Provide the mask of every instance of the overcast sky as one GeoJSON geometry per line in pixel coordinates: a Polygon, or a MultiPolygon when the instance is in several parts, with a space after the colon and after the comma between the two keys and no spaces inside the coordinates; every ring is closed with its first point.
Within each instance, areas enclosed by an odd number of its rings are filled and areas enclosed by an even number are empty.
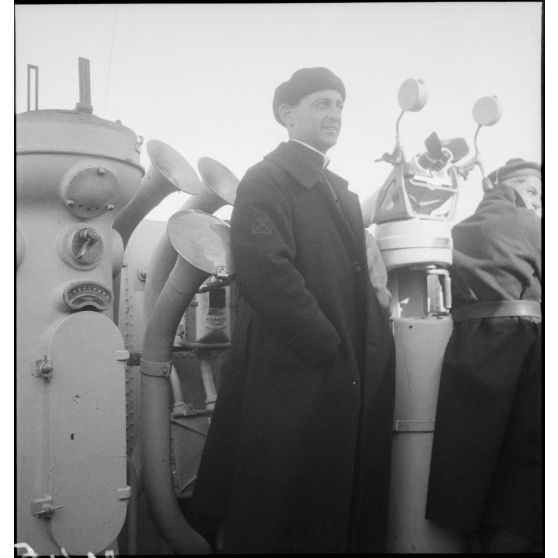
{"type": "MultiPolygon", "coordinates": [[[[363,200],[382,185],[392,167],[373,160],[393,149],[395,121],[400,111],[396,98],[400,84],[409,77],[425,80],[429,99],[421,113],[408,113],[400,124],[406,154],[413,155],[424,150],[424,140],[434,129],[442,139],[462,136],[471,144],[476,126],[471,113],[475,101],[481,96],[497,95],[503,106],[503,118],[498,124],[481,132],[478,143],[488,172],[513,157],[541,160],[541,3],[479,2],[314,4],[54,5],[16,6],[16,111],[26,111],[26,64],[34,64],[40,67],[39,108],[73,109],[78,99],[78,56],[90,59],[93,114],[121,122],[147,139],[159,139],[173,146],[195,167],[200,156],[216,157],[239,177],[287,136],[272,116],[271,105],[274,88],[301,67],[327,66],[340,76],[348,89],[339,144],[330,151],[331,169],[349,180],[350,186],[363,200]]],[[[458,209],[458,220],[473,211],[481,195],[480,174],[476,169],[465,184],[458,209]]],[[[185,195],[176,193],[150,216],[165,219],[186,200],[185,195]]],[[[150,165],[144,149],[142,163],[150,165]]]]}

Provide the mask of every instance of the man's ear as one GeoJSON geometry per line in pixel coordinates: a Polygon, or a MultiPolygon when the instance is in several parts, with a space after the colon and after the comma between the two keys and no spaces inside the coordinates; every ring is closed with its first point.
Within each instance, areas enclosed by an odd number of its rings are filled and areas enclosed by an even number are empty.
{"type": "Polygon", "coordinates": [[[282,103],[278,108],[278,112],[281,119],[284,124],[287,128],[293,125],[294,121],[294,110],[292,106],[286,103],[282,103]]]}

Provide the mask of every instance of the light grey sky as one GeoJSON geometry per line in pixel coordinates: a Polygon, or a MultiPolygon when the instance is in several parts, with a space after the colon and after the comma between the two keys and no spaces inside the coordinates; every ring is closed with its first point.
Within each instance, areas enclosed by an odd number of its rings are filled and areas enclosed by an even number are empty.
{"type": "MultiPolygon", "coordinates": [[[[93,114],[111,120],[119,120],[147,139],[160,139],[177,149],[195,168],[199,156],[215,157],[239,176],[287,136],[272,116],[271,101],[275,87],[300,67],[327,66],[342,78],[348,92],[339,144],[330,151],[331,169],[349,180],[351,189],[363,199],[382,185],[392,168],[386,163],[373,163],[385,151],[391,152],[395,139],[394,129],[399,110],[397,95],[400,84],[409,77],[424,79],[428,92],[428,102],[421,112],[407,114],[401,123],[402,137],[408,156],[424,150],[424,140],[434,129],[442,139],[463,136],[471,146],[476,125],[471,113],[474,102],[483,95],[497,95],[504,106],[502,121],[480,133],[479,144],[488,172],[512,157],[540,160],[541,3],[442,2],[420,3],[155,5],[151,4],[49,5],[16,6],[16,112],[26,111],[26,66],[31,63],[40,67],[39,108],[73,109],[78,99],[78,55],[90,59],[93,114]]],[[[479,170],[473,171],[464,186],[457,214],[458,220],[473,211],[482,194],[479,170]]],[[[187,195],[175,194],[149,216],[164,219],[181,206],[187,195]]],[[[149,163],[145,149],[141,160],[146,167],[149,163]]]]}

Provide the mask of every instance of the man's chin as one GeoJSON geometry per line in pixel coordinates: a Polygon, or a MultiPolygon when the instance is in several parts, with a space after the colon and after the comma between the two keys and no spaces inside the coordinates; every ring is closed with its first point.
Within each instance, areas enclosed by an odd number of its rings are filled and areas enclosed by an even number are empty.
{"type": "Polygon", "coordinates": [[[319,147],[320,151],[325,152],[336,145],[337,141],[337,138],[333,138],[335,139],[330,139],[320,142],[321,147],[319,147]]]}

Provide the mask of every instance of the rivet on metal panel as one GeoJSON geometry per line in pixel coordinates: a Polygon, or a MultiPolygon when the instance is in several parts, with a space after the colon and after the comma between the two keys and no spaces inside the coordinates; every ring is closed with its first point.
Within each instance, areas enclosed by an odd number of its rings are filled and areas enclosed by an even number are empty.
{"type": "Polygon", "coordinates": [[[115,207],[114,204],[110,203],[109,203],[105,205],[105,209],[108,211],[113,211],[115,207]]]}
{"type": "Polygon", "coordinates": [[[72,199],[67,199],[66,201],[66,205],[71,208],[75,206],[75,201],[72,199]]]}
{"type": "Polygon", "coordinates": [[[46,381],[50,381],[53,371],[53,367],[46,354],[43,358],[35,361],[36,367],[35,373],[32,375],[43,378],[46,381]]]}
{"type": "Polygon", "coordinates": [[[104,167],[100,167],[97,169],[97,173],[102,176],[102,175],[106,174],[106,169],[102,168],[104,167]]]}
{"type": "Polygon", "coordinates": [[[116,360],[121,361],[127,361],[130,357],[130,353],[126,350],[117,350],[115,353],[116,360]]]}
{"type": "Polygon", "coordinates": [[[131,487],[129,486],[125,486],[127,487],[117,489],[117,496],[119,500],[125,500],[130,498],[131,496],[131,487]]]}

